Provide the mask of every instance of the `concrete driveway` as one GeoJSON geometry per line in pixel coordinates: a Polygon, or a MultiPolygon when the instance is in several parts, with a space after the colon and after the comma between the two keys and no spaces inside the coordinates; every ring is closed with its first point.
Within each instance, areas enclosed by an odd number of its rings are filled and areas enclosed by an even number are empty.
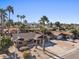
{"type": "Polygon", "coordinates": [[[64,57],[64,59],[79,59],[79,50],[77,50],[73,52],[64,57]]]}

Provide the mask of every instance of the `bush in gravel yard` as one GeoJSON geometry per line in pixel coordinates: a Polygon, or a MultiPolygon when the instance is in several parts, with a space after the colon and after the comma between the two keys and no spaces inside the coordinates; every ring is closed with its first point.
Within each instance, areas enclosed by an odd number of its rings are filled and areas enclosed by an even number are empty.
{"type": "Polygon", "coordinates": [[[72,28],[71,33],[76,34],[78,33],[78,30],[74,29],[73,30],[72,28]]]}
{"type": "Polygon", "coordinates": [[[79,38],[79,31],[77,29],[73,29],[72,28],[71,33],[73,33],[73,38],[75,39],[79,38]]]}
{"type": "Polygon", "coordinates": [[[25,58],[31,55],[29,50],[27,50],[23,52],[23,54],[24,58],[25,58]]]}
{"type": "Polygon", "coordinates": [[[8,49],[12,44],[13,46],[13,42],[12,42],[10,37],[6,36],[3,36],[0,41],[0,51],[4,51],[8,49]]]}

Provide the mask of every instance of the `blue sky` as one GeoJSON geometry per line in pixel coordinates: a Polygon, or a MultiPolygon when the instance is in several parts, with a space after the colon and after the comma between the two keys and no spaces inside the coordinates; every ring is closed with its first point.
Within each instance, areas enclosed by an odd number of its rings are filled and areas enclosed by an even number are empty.
{"type": "Polygon", "coordinates": [[[14,21],[17,21],[17,17],[16,16],[17,14],[22,15],[26,15],[26,20],[29,22],[38,22],[39,19],[40,21],[40,17],[43,17],[41,16],[46,15],[49,19],[51,22],[61,21],[59,22],[64,23],[79,23],[79,0],[0,0],[0,8],[6,8],[8,5],[12,5],[14,8],[14,13],[15,11],[14,15],[10,15],[12,16],[10,17],[14,19],[14,21]]]}

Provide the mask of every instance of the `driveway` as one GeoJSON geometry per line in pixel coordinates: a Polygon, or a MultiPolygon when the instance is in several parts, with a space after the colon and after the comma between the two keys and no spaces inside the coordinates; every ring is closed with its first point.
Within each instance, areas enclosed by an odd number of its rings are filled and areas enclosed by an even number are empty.
{"type": "Polygon", "coordinates": [[[64,57],[64,59],[79,59],[79,50],[77,50],[73,52],[64,57]]]}

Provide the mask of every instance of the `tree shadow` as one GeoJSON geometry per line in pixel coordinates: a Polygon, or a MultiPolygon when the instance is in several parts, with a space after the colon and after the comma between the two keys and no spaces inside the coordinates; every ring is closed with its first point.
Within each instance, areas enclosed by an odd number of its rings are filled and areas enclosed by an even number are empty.
{"type": "Polygon", "coordinates": [[[45,42],[45,49],[47,47],[56,45],[56,43],[50,41],[50,40],[47,42],[45,42]]]}
{"type": "Polygon", "coordinates": [[[57,59],[52,56],[46,53],[45,54],[54,59],[57,59]]]}
{"type": "MultiPolygon", "coordinates": [[[[50,40],[46,42],[45,41],[44,46],[45,48],[56,45],[56,43],[50,41],[50,40]]],[[[42,43],[40,46],[43,48],[42,43]]]]}
{"type": "Polygon", "coordinates": [[[36,56],[28,56],[23,59],[36,59],[36,56]]]}
{"type": "MultiPolygon", "coordinates": [[[[56,45],[57,44],[53,42],[52,43],[50,39],[49,41],[45,41],[44,46],[45,48],[48,47],[56,45]]],[[[31,41],[28,45],[29,49],[31,49],[35,46],[33,42],[32,44],[31,41]]],[[[43,48],[43,45],[41,44],[37,44],[37,46],[39,46],[43,48]]]]}

